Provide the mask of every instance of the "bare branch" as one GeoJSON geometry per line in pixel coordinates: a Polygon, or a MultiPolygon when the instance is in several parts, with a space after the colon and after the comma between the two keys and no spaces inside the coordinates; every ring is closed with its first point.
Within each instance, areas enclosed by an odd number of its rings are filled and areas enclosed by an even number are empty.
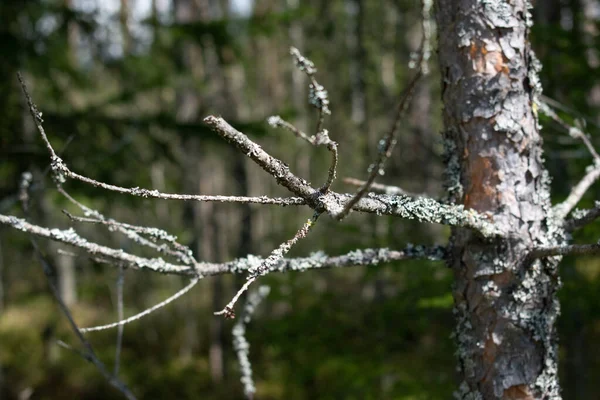
{"type": "Polygon", "coordinates": [[[185,275],[195,275],[195,271],[194,266],[184,265],[177,265],[166,262],[161,258],[146,258],[140,257],[124,252],[123,250],[111,248],[90,242],[77,234],[75,230],[71,228],[66,230],[54,229],[50,229],[31,224],[23,219],[12,216],[7,216],[0,214],[0,224],[8,225],[18,230],[55,241],[73,246],[83,250],[90,255],[108,259],[118,264],[121,263],[131,268],[138,269],[147,269],[163,273],[185,275]]]}
{"type": "Polygon", "coordinates": [[[317,71],[313,62],[302,55],[297,48],[291,47],[290,49],[290,53],[294,58],[295,63],[298,68],[308,76],[311,82],[309,85],[309,104],[313,105],[319,112],[316,130],[316,135],[321,131],[324,120],[324,116],[331,114],[329,107],[329,101],[328,94],[324,87],[317,82],[314,76],[317,71]]]}
{"type": "Polygon", "coordinates": [[[250,323],[252,317],[256,309],[262,300],[269,294],[270,290],[269,286],[261,286],[258,290],[249,294],[243,309],[241,317],[234,326],[232,331],[233,341],[233,347],[236,353],[240,367],[241,376],[241,380],[246,398],[250,400],[254,398],[256,388],[254,384],[252,366],[249,357],[249,351],[250,345],[245,336],[247,323],[250,323]]]}
{"type": "Polygon", "coordinates": [[[315,196],[317,191],[310,186],[304,179],[298,177],[291,172],[286,164],[278,159],[270,155],[257,144],[251,140],[244,134],[238,131],[226,122],[223,118],[212,116],[208,116],[203,120],[209,127],[223,138],[237,147],[241,152],[245,154],[264,170],[274,177],[279,184],[303,199],[314,208],[316,207],[315,196]]]}
{"type": "Polygon", "coordinates": [[[126,385],[114,375],[110,374],[104,365],[96,355],[89,341],[83,336],[82,332],[76,324],[72,315],[60,295],[58,290],[52,281],[52,269],[41,253],[35,240],[31,238],[36,254],[43,267],[44,272],[48,279],[48,283],[53,294],[62,312],[67,318],[72,329],[84,348],[84,352],[78,352],[85,359],[93,364],[111,385],[118,390],[127,398],[131,400],[135,400],[136,398],[126,385]]]}
{"type": "Polygon", "coordinates": [[[378,156],[374,163],[370,165],[368,178],[365,183],[350,200],[345,205],[342,211],[336,215],[337,220],[341,220],[346,217],[356,204],[368,193],[371,186],[375,180],[379,175],[383,175],[386,161],[390,157],[397,142],[396,136],[399,124],[404,114],[407,109],[413,94],[416,85],[422,75],[422,70],[419,68],[414,76],[409,83],[407,88],[402,96],[391,128],[384,138],[380,139],[378,156]]]}
{"type": "MultiPolygon", "coordinates": [[[[332,191],[323,193],[311,187],[305,180],[294,175],[286,164],[265,152],[260,146],[252,141],[244,134],[238,131],[220,117],[209,116],[204,120],[214,131],[233,144],[262,168],[274,177],[278,183],[295,194],[303,198],[309,206],[318,212],[325,211],[337,219],[350,201],[357,197],[347,194],[339,194],[332,191]]],[[[444,204],[430,198],[420,198],[414,199],[407,196],[395,196],[370,194],[357,200],[353,207],[354,210],[369,213],[375,213],[379,215],[390,215],[410,219],[417,219],[422,222],[439,223],[452,226],[459,226],[471,228],[479,231],[485,237],[500,234],[494,225],[483,215],[479,214],[473,210],[464,210],[464,206],[444,204]]]]}
{"type": "Polygon", "coordinates": [[[269,124],[274,127],[282,127],[290,131],[300,138],[315,146],[325,145],[332,154],[332,161],[328,173],[328,178],[325,184],[319,191],[326,193],[330,188],[336,177],[336,170],[338,162],[338,152],[337,143],[331,140],[328,135],[328,131],[325,129],[310,137],[292,124],[284,120],[279,116],[273,116],[268,119],[269,124]]]}
{"type": "Polygon", "coordinates": [[[565,221],[564,226],[565,230],[570,232],[580,228],[594,221],[600,217],[600,201],[596,201],[594,208],[587,210],[574,210],[574,217],[570,219],[565,221]]]}
{"type": "Polygon", "coordinates": [[[199,279],[197,276],[191,279],[189,284],[179,291],[165,300],[135,315],[125,319],[121,319],[117,322],[109,324],[104,325],[85,328],[80,329],[82,333],[104,330],[122,326],[140,319],[145,316],[150,314],[174,301],[185,294],[190,290],[198,283],[199,279]]]}
{"type": "Polygon", "coordinates": [[[554,207],[555,214],[559,219],[564,219],[577,204],[585,194],[589,188],[600,176],[600,156],[595,149],[588,136],[579,126],[572,126],[565,121],[546,103],[540,103],[540,111],[541,111],[556,122],[567,131],[571,137],[582,140],[594,159],[594,163],[587,168],[586,174],[576,186],[571,191],[566,200],[554,207]]]}
{"type": "Polygon", "coordinates": [[[586,175],[581,180],[571,191],[566,200],[561,203],[554,206],[555,215],[561,219],[565,218],[569,213],[577,204],[585,194],[589,188],[600,176],[600,162],[597,162],[593,165],[588,167],[586,175]]]}
{"type": "Polygon", "coordinates": [[[547,104],[542,102],[539,107],[540,111],[552,119],[567,131],[571,137],[582,140],[590,153],[596,161],[600,161],[600,156],[595,149],[588,136],[580,127],[576,126],[572,126],[565,121],[547,104]]]}
{"type": "Polygon", "coordinates": [[[254,197],[236,196],[206,195],[196,195],[180,194],[162,193],[156,190],[151,190],[137,187],[131,188],[122,187],[101,182],[74,172],[70,170],[62,159],[57,155],[47,137],[42,124],[43,123],[42,114],[33,103],[25,83],[19,72],[18,77],[29,106],[30,112],[37,128],[51,156],[51,167],[55,182],[59,185],[65,182],[67,178],[74,179],[107,190],[139,197],[169,200],[198,201],[202,201],[251,204],[267,204],[287,206],[288,205],[301,205],[305,203],[302,199],[294,198],[272,198],[265,196],[254,197]]]}
{"type": "Polygon", "coordinates": [[[580,245],[576,244],[570,245],[547,247],[539,248],[532,250],[529,254],[529,258],[534,259],[539,258],[543,258],[555,256],[574,255],[600,255],[600,243],[598,244],[584,244],[580,245]]]}
{"type": "MultiPolygon", "coordinates": [[[[417,197],[418,195],[410,193],[399,187],[381,184],[375,182],[371,184],[370,191],[376,193],[386,194],[391,195],[405,195],[413,197],[417,197]]],[[[351,185],[360,187],[365,185],[367,182],[359,179],[347,177],[343,179],[344,183],[351,185]]]]}
{"type": "MultiPolygon", "coordinates": [[[[256,269],[265,261],[260,257],[252,255],[229,262],[221,263],[199,262],[195,266],[170,264],[159,258],[146,258],[133,255],[126,252],[92,243],[81,237],[72,229],[64,230],[46,228],[31,224],[24,220],[13,216],[7,216],[0,214],[0,224],[7,225],[24,232],[79,248],[93,256],[104,258],[134,269],[147,269],[157,272],[168,274],[205,277],[230,273],[237,274],[256,269]]],[[[375,249],[366,249],[353,251],[345,255],[335,256],[328,256],[320,251],[308,257],[300,258],[284,259],[270,266],[270,272],[302,271],[312,269],[375,265],[382,263],[410,259],[443,260],[445,251],[443,247],[435,246],[430,248],[419,246],[408,245],[405,250],[375,249]]]]}
{"type": "Polygon", "coordinates": [[[213,313],[216,315],[224,315],[228,318],[234,318],[235,314],[233,308],[239,298],[250,286],[256,279],[269,273],[274,266],[284,257],[299,240],[306,237],[316,222],[321,213],[315,212],[312,218],[307,220],[292,238],[283,243],[268,256],[258,267],[249,269],[249,275],[244,285],[240,288],[236,294],[223,310],[213,313]]]}

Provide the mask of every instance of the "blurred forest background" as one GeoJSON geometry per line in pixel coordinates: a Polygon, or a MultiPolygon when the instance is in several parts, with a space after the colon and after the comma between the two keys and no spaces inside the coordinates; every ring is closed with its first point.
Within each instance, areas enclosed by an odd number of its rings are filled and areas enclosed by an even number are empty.
{"type": "MultiPolygon", "coordinates": [[[[318,79],[330,93],[332,114],[325,126],[340,145],[339,177],[364,178],[380,137],[386,130],[399,94],[412,72],[407,65],[421,38],[419,0],[0,0],[0,213],[23,216],[18,197],[19,176],[27,170],[33,174],[30,220],[46,227],[66,227],[72,224],[61,209],[79,214],[56,190],[48,174],[49,157],[33,126],[15,75],[21,70],[43,115],[50,140],[73,170],[105,182],[189,194],[286,195],[273,179],[206,128],[201,121],[208,114],[219,114],[288,164],[298,174],[317,184],[325,180],[330,155],[266,124],[267,117],[277,113],[308,131],[315,129],[315,114],[307,103],[307,78],[294,68],[288,47],[294,45],[318,65],[318,79]]],[[[259,399],[449,399],[456,386],[450,271],[440,262],[407,261],[390,265],[274,275],[260,279],[273,289],[247,330],[259,399]]],[[[243,277],[225,276],[203,280],[192,292],[160,311],[125,327],[120,376],[141,399],[233,399],[243,397],[236,360],[230,341],[233,322],[211,315],[227,303],[243,277]]],[[[77,343],[56,304],[27,236],[7,228],[0,228],[0,394],[2,399],[121,399],[89,362],[55,344],[57,339],[77,343]]],[[[166,229],[191,246],[200,260],[225,261],[251,253],[264,256],[289,237],[312,212],[303,208],[146,200],[105,192],[73,181],[64,186],[76,199],[116,220],[166,229]]],[[[544,93],[567,121],[585,124],[596,146],[600,146],[600,0],[539,0],[534,2],[533,46],[543,64],[544,93]]],[[[600,390],[600,259],[567,257],[561,264],[560,368],[565,399],[599,399],[600,390]]],[[[420,84],[383,183],[398,185],[410,192],[442,197],[442,170],[440,80],[434,55],[431,74],[420,84]]],[[[302,256],[321,249],[333,255],[364,247],[403,248],[406,243],[443,244],[449,233],[448,228],[385,217],[353,215],[341,224],[324,217],[309,237],[294,248],[290,256],[302,256]]],[[[116,321],[116,268],[65,252],[55,243],[43,242],[43,250],[53,262],[60,291],[81,327],[116,321]]],[[[549,119],[542,117],[547,166],[552,174],[555,202],[563,199],[591,161],[584,147],[549,119]]],[[[162,276],[151,272],[126,271],[124,281],[125,315],[132,315],[168,297],[186,284],[183,278],[162,276]]],[[[97,242],[146,254],[120,235],[94,225],[76,224],[79,232],[97,242]]],[[[114,362],[116,330],[87,334],[102,360],[109,366],[114,362]]],[[[594,224],[577,234],[588,243],[600,239],[600,226],[594,224]]],[[[581,206],[591,206],[600,193],[596,185],[581,206]]],[[[339,178],[333,186],[337,191],[354,191],[339,178]]]]}

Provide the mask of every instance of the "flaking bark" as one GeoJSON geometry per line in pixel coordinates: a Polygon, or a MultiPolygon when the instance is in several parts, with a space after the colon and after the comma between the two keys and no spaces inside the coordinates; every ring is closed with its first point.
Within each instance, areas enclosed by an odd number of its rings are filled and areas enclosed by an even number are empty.
{"type": "Polygon", "coordinates": [[[453,227],[449,264],[456,276],[453,291],[457,324],[455,333],[460,371],[464,380],[455,396],[461,399],[559,399],[555,323],[559,310],[556,293],[560,284],[557,274],[557,259],[523,262],[529,248],[562,243],[562,232],[551,212],[548,181],[542,158],[542,143],[534,104],[540,91],[537,75],[539,64],[529,47],[530,5],[527,1],[471,0],[439,0],[436,13],[439,36],[439,56],[442,75],[445,129],[444,139],[447,149],[447,182],[455,201],[488,217],[502,232],[502,237],[486,240],[466,229],[453,227]]]}

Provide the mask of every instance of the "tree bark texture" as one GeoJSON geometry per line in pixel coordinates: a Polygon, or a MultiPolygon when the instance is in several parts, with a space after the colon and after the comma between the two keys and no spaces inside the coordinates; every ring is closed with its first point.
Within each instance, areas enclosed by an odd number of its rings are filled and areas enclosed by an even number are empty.
{"type": "Polygon", "coordinates": [[[503,233],[495,239],[484,239],[470,229],[453,229],[448,263],[455,275],[453,294],[455,302],[457,354],[463,381],[455,397],[462,399],[560,399],[557,377],[557,345],[555,324],[559,309],[556,293],[560,283],[557,273],[557,258],[528,262],[525,258],[530,247],[562,243],[563,232],[551,212],[548,175],[543,166],[542,147],[535,103],[541,88],[537,75],[540,65],[530,48],[528,37],[531,19],[529,2],[522,0],[438,0],[436,14],[439,36],[439,57],[441,69],[445,127],[444,138],[447,165],[446,186],[453,200],[488,216],[503,233]]]}

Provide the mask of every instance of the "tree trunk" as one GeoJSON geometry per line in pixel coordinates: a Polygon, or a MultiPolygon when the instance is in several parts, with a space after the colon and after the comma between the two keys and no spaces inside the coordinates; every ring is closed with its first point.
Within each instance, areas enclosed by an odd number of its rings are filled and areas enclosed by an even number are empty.
{"type": "Polygon", "coordinates": [[[457,394],[459,399],[560,399],[557,377],[557,345],[555,323],[560,310],[556,294],[560,284],[557,272],[557,259],[526,262],[528,248],[562,242],[562,231],[551,215],[548,181],[542,158],[542,143],[534,105],[541,88],[537,76],[539,64],[530,48],[528,37],[531,18],[526,1],[474,0],[439,0],[436,13],[439,36],[439,56],[442,76],[447,170],[446,184],[454,200],[488,216],[504,234],[500,237],[487,241],[471,230],[453,229],[449,262],[455,276],[453,294],[455,302],[457,354],[463,381],[457,394]]]}

